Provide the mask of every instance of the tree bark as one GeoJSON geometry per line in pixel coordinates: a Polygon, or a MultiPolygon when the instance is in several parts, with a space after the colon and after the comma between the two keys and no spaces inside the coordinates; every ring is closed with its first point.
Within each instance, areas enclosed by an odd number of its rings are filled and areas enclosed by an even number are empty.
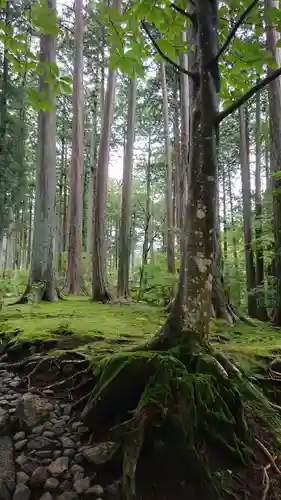
{"type": "MultiPolygon", "coordinates": [[[[53,301],[57,299],[55,276],[54,244],[56,217],[55,206],[56,184],[56,120],[55,97],[53,90],[54,82],[45,82],[46,76],[44,74],[39,77],[39,88],[40,92],[45,92],[48,100],[52,107],[51,111],[40,111],[38,118],[38,150],[36,176],[35,214],[32,255],[31,261],[30,286],[37,284],[42,286],[42,292],[41,296],[42,300],[53,301]]],[[[46,35],[42,34],[40,38],[40,62],[43,65],[49,62],[54,64],[56,57],[55,38],[51,35],[46,35]]],[[[56,0],[48,0],[48,9],[56,9],[56,0]]]]}
{"type": "Polygon", "coordinates": [[[93,99],[92,124],[90,147],[90,168],[89,177],[88,200],[88,216],[87,237],[86,260],[86,276],[88,281],[90,281],[92,276],[93,246],[93,239],[94,217],[94,201],[96,198],[96,178],[97,170],[96,166],[97,160],[97,103],[95,97],[93,99]]]}
{"type": "MultiPolygon", "coordinates": [[[[271,144],[270,153],[271,173],[272,175],[271,184],[273,192],[273,220],[275,245],[275,258],[274,273],[276,280],[276,304],[272,320],[276,326],[281,326],[281,257],[280,253],[281,243],[281,196],[274,194],[275,189],[279,194],[281,187],[281,179],[273,174],[280,170],[281,160],[281,86],[280,77],[269,84],[269,103],[270,125],[270,134],[271,144]]],[[[281,66],[281,50],[275,46],[281,37],[274,26],[269,21],[267,24],[267,44],[268,48],[272,53],[274,59],[279,67],[281,66]]],[[[279,2],[276,0],[266,0],[264,5],[268,8],[279,8],[279,2]]]]}
{"type": "MultiPolygon", "coordinates": [[[[179,79],[177,74],[175,73],[174,77],[173,88],[173,129],[174,163],[174,188],[175,210],[175,225],[180,235],[181,221],[181,206],[180,183],[181,179],[180,148],[180,139],[179,116],[179,110],[178,87],[179,79]]],[[[180,239],[178,237],[178,242],[180,239]]]]}
{"type": "Polygon", "coordinates": [[[83,290],[82,255],[82,238],[83,216],[83,168],[84,156],[83,152],[84,148],[84,129],[83,125],[84,117],[83,88],[83,0],[75,0],[75,43],[74,66],[73,93],[73,111],[72,134],[72,156],[69,211],[70,216],[68,254],[67,281],[68,294],[80,295],[83,290]]]}
{"type": "MultiPolygon", "coordinates": [[[[239,264],[237,248],[237,242],[236,237],[234,232],[233,230],[232,243],[233,256],[234,260],[235,272],[236,284],[235,288],[237,292],[237,304],[235,305],[239,306],[240,304],[240,281],[239,264]]],[[[229,197],[230,207],[231,227],[233,228],[235,227],[234,212],[233,207],[232,184],[230,169],[228,167],[228,177],[229,197]]]]}
{"type": "Polygon", "coordinates": [[[244,237],[245,260],[246,272],[247,304],[248,302],[248,314],[253,317],[256,317],[257,313],[257,308],[256,297],[254,294],[254,290],[256,285],[256,281],[253,250],[252,245],[251,199],[250,174],[248,152],[248,141],[245,112],[245,109],[241,107],[239,111],[240,121],[240,150],[241,172],[242,191],[243,201],[243,215],[244,237]]]}
{"type": "MultiPolygon", "coordinates": [[[[105,238],[108,178],[109,151],[110,147],[111,132],[115,103],[116,83],[117,71],[109,69],[106,94],[105,99],[102,128],[99,152],[97,172],[97,190],[95,214],[94,242],[93,247],[93,265],[92,288],[92,297],[93,301],[99,301],[106,302],[112,299],[107,287],[106,266],[106,249],[105,238]]],[[[114,0],[114,6],[119,12],[121,7],[121,0],[114,0]]]]}
{"type": "Polygon", "coordinates": [[[136,102],[137,80],[134,79],[129,82],[127,132],[123,172],[122,197],[121,219],[120,226],[119,254],[118,273],[118,283],[117,287],[119,296],[126,298],[130,297],[129,282],[130,258],[131,248],[131,230],[132,208],[132,191],[133,169],[133,152],[135,132],[136,112],[136,102]]]}
{"type": "Polygon", "coordinates": [[[169,121],[168,98],[165,65],[162,60],[160,63],[160,69],[162,89],[163,105],[164,130],[165,148],[166,176],[166,216],[167,240],[167,267],[169,273],[174,274],[175,272],[175,252],[173,218],[173,191],[172,168],[172,162],[171,147],[169,131],[169,121]]]}
{"type": "Polygon", "coordinates": [[[260,95],[259,91],[256,95],[256,143],[256,161],[255,184],[255,206],[256,228],[255,234],[256,238],[256,285],[258,288],[258,298],[257,317],[262,321],[266,321],[268,318],[265,302],[264,273],[264,263],[262,237],[262,210],[261,187],[261,110],[260,95]]]}
{"type": "Polygon", "coordinates": [[[149,133],[148,140],[148,156],[146,168],[146,200],[145,217],[144,238],[142,252],[142,262],[140,270],[139,294],[139,298],[144,290],[146,284],[145,267],[147,265],[148,261],[149,246],[151,219],[151,136],[149,133]]]}

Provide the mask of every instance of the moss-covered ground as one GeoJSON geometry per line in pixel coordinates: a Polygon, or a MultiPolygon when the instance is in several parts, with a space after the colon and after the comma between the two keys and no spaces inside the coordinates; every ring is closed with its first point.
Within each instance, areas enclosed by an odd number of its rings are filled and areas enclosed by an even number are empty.
{"type": "MultiPolygon", "coordinates": [[[[104,426],[106,414],[109,421],[108,429],[113,426],[133,425],[126,434],[141,441],[135,446],[133,456],[124,463],[130,466],[129,473],[130,483],[134,484],[138,449],[142,449],[144,424],[150,430],[159,427],[166,437],[173,428],[173,433],[184,446],[182,451],[189,464],[196,463],[196,470],[209,485],[213,484],[214,472],[198,453],[202,446],[217,449],[220,443],[222,450],[230,452],[243,461],[248,453],[248,434],[244,419],[244,407],[246,402],[252,419],[250,423],[251,432],[256,433],[254,417],[262,417],[261,422],[267,424],[272,416],[272,425],[268,425],[268,430],[275,431],[279,438],[279,426],[271,414],[273,410],[265,402],[261,392],[254,392],[246,377],[241,379],[234,373],[227,381],[214,359],[215,350],[198,346],[198,352],[193,350],[193,343],[189,352],[185,349],[172,347],[169,352],[158,352],[144,351],[124,352],[124,350],[137,347],[150,340],[163,324],[166,317],[161,308],[139,303],[106,305],[93,303],[88,298],[69,298],[63,301],[33,305],[10,306],[5,304],[0,313],[0,339],[23,342],[51,341],[51,346],[45,350],[50,354],[63,349],[79,351],[89,358],[97,357],[93,372],[91,377],[71,388],[75,393],[75,388],[91,384],[91,392],[85,390],[88,402],[90,393],[90,402],[82,414],[85,421],[89,420],[95,431],[99,428],[99,418],[104,426]],[[115,353],[119,356],[106,356],[115,353]]],[[[232,328],[221,321],[214,321],[211,326],[210,339],[214,347],[218,347],[248,375],[256,374],[266,368],[273,357],[277,357],[281,351],[281,340],[280,331],[260,322],[238,323],[232,328]]],[[[124,441],[124,460],[133,443],[124,441]]],[[[227,497],[216,495],[220,488],[215,481],[215,499],[227,497]]],[[[246,497],[252,500],[261,497],[259,483],[259,494],[246,497]]],[[[211,452],[209,459],[211,464],[214,456],[211,452]]],[[[263,428],[259,423],[258,436],[263,428]]],[[[218,362],[225,368],[221,357],[218,362]]],[[[48,356],[43,362],[49,364],[48,356]]],[[[125,498],[134,498],[131,493],[125,498]]]]}
{"type": "MultiPolygon", "coordinates": [[[[18,331],[17,340],[48,340],[71,336],[78,341],[82,336],[84,346],[79,348],[84,349],[89,339],[88,349],[94,349],[97,353],[116,352],[125,347],[134,346],[146,340],[156,333],[165,320],[165,315],[162,308],[150,306],[144,303],[119,304],[107,305],[92,302],[86,298],[68,298],[67,300],[51,303],[43,303],[36,305],[4,306],[0,314],[0,332],[12,334],[18,331]]],[[[280,330],[263,323],[254,321],[250,324],[240,322],[231,328],[222,321],[215,321],[211,326],[211,340],[234,358],[241,357],[242,362],[253,362],[255,358],[261,360],[270,356],[281,354],[281,339],[280,330]]]]}
{"type": "MultiPolygon", "coordinates": [[[[48,340],[63,340],[67,346],[66,340],[71,338],[76,350],[84,351],[91,355],[102,355],[121,351],[123,348],[134,347],[146,340],[156,333],[165,320],[165,315],[162,308],[150,306],[145,303],[118,304],[108,305],[93,303],[87,298],[68,298],[67,300],[50,303],[43,303],[36,305],[4,306],[0,313],[0,333],[12,335],[17,332],[17,341],[48,340]]],[[[249,324],[240,322],[231,328],[222,321],[215,321],[211,326],[211,337],[212,343],[229,354],[231,358],[247,372],[255,371],[257,367],[267,363],[267,359],[278,356],[281,351],[281,339],[280,330],[256,321],[249,324]]]]}

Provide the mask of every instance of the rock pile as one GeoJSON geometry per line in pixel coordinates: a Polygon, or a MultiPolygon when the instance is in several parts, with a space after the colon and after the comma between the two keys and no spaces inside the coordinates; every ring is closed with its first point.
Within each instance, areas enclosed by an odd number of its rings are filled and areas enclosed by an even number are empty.
{"type": "Polygon", "coordinates": [[[71,406],[67,404],[60,404],[55,400],[49,401],[47,396],[52,397],[52,391],[43,391],[43,397],[30,392],[20,393],[21,379],[13,374],[0,369],[0,500],[76,500],[80,499],[95,500],[118,497],[118,485],[114,484],[105,489],[95,481],[96,474],[94,470],[93,464],[103,464],[108,456],[113,456],[117,449],[116,443],[104,443],[94,446],[86,445],[89,439],[89,432],[82,422],[76,420],[71,413],[71,406]]]}

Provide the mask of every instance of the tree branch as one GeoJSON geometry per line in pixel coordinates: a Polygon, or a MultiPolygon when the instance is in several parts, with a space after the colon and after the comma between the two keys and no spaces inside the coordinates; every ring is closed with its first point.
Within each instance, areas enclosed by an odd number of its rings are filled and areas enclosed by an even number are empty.
{"type": "Polygon", "coordinates": [[[194,26],[196,23],[196,16],[191,14],[174,3],[172,1],[171,6],[171,8],[177,12],[181,14],[190,20],[194,26]]]}
{"type": "Polygon", "coordinates": [[[227,38],[224,43],[219,50],[218,53],[213,60],[209,61],[208,66],[215,62],[218,62],[219,58],[221,57],[228,47],[235,36],[237,31],[239,28],[243,23],[248,14],[252,11],[255,6],[259,1],[260,0],[253,0],[251,3],[240,17],[236,22],[230,32],[227,38]]]}
{"type": "Polygon", "coordinates": [[[200,79],[199,73],[190,72],[170,59],[160,48],[155,40],[151,34],[144,21],[143,22],[142,20],[141,25],[156,50],[166,62],[170,64],[178,71],[187,75],[188,76],[197,84],[199,83],[199,77],[200,79]]]}
{"type": "Polygon", "coordinates": [[[270,75],[261,80],[254,86],[248,91],[227,108],[218,114],[216,120],[217,126],[223,120],[238,109],[250,99],[254,95],[276,79],[281,76],[281,67],[270,74],[270,75]]]}

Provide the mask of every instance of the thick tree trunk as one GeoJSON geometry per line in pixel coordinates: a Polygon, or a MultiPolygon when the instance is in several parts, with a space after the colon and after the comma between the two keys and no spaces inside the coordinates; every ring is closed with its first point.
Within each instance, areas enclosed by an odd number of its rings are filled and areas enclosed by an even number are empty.
{"type": "Polygon", "coordinates": [[[265,322],[268,318],[265,302],[264,273],[264,259],[263,254],[262,231],[262,210],[261,187],[261,110],[260,95],[259,91],[256,95],[256,161],[255,184],[255,197],[256,237],[256,285],[258,288],[258,297],[257,318],[265,322]]]}
{"type": "Polygon", "coordinates": [[[240,108],[239,112],[240,120],[240,150],[241,172],[242,191],[243,201],[243,214],[244,236],[245,261],[246,271],[246,280],[248,309],[248,314],[253,317],[256,317],[257,313],[257,303],[254,293],[256,282],[254,260],[252,245],[251,198],[250,175],[248,152],[248,140],[246,123],[245,112],[245,108],[240,108]]]}
{"type": "MultiPolygon", "coordinates": [[[[93,246],[93,265],[92,288],[92,300],[106,302],[112,299],[107,288],[106,265],[106,246],[105,239],[106,217],[107,202],[108,180],[108,174],[109,154],[112,123],[115,104],[116,82],[117,72],[110,69],[108,73],[107,89],[105,98],[102,128],[99,152],[97,172],[97,189],[95,213],[94,243],[93,246]]],[[[121,4],[119,0],[115,0],[114,7],[120,11],[121,4]]]]}
{"type": "Polygon", "coordinates": [[[130,256],[131,250],[131,230],[132,196],[133,162],[133,150],[135,133],[136,111],[136,102],[137,80],[135,79],[129,82],[128,101],[128,108],[127,131],[123,173],[122,196],[121,218],[120,227],[119,254],[118,277],[118,295],[127,299],[130,295],[129,284],[130,256]]]}
{"type": "MultiPolygon", "coordinates": [[[[281,180],[279,176],[274,176],[275,172],[280,171],[281,159],[281,84],[280,77],[269,85],[269,103],[271,147],[271,172],[272,176],[271,183],[273,194],[275,189],[279,194],[281,187],[281,180]]],[[[276,280],[276,305],[273,317],[273,321],[276,326],[281,326],[281,257],[280,253],[281,243],[281,199],[280,195],[273,195],[273,218],[275,245],[275,258],[274,273],[276,280]]],[[[272,53],[279,68],[281,65],[281,50],[276,45],[280,38],[275,26],[268,22],[267,29],[267,42],[268,48],[272,53]]],[[[276,0],[266,0],[265,5],[269,8],[279,8],[279,2],[276,0]]]]}
{"type": "Polygon", "coordinates": [[[29,202],[28,217],[28,229],[27,248],[26,267],[26,269],[27,271],[31,262],[31,258],[32,240],[32,233],[33,229],[32,225],[33,215],[33,207],[32,200],[31,198],[29,202]]]}
{"type": "Polygon", "coordinates": [[[173,215],[173,192],[172,169],[172,159],[170,138],[169,131],[169,121],[168,98],[165,65],[162,60],[160,63],[160,69],[162,89],[163,105],[164,130],[165,148],[166,174],[166,216],[167,240],[167,264],[168,272],[174,274],[175,272],[175,245],[174,238],[173,215]]]}
{"type": "Polygon", "coordinates": [[[208,70],[208,63],[216,54],[218,47],[217,33],[218,13],[218,6],[216,2],[209,2],[203,9],[202,2],[197,0],[194,7],[196,14],[197,23],[196,27],[198,44],[195,56],[195,64],[200,74],[200,85],[192,85],[191,100],[190,106],[192,113],[188,184],[187,205],[186,209],[178,293],[168,323],[168,330],[163,329],[164,337],[167,330],[172,335],[182,330],[195,332],[202,338],[208,336],[210,320],[213,312],[212,300],[213,296],[214,273],[217,268],[216,236],[217,218],[217,136],[215,124],[215,119],[218,109],[218,100],[216,94],[217,83],[208,70]]]}
{"type": "Polygon", "coordinates": [[[84,133],[83,126],[84,114],[83,91],[83,0],[75,0],[75,44],[74,67],[73,94],[73,112],[72,135],[72,157],[69,210],[70,215],[68,253],[67,282],[68,293],[76,295],[80,295],[83,290],[82,259],[82,236],[83,214],[83,165],[84,157],[83,153],[84,145],[84,133]]]}
{"type": "MultiPolygon", "coordinates": [[[[30,279],[30,288],[34,285],[40,285],[42,292],[40,297],[44,300],[53,301],[57,299],[55,277],[54,243],[56,218],[55,207],[56,183],[56,121],[55,98],[53,90],[53,83],[44,82],[46,78],[44,74],[39,77],[39,88],[41,92],[45,92],[48,100],[52,107],[51,111],[40,111],[38,118],[38,150],[36,176],[35,216],[30,279]]],[[[55,40],[53,36],[42,34],[40,40],[40,62],[43,64],[55,62],[55,40]]],[[[48,6],[51,10],[56,8],[56,0],[48,0],[48,6]]]]}

